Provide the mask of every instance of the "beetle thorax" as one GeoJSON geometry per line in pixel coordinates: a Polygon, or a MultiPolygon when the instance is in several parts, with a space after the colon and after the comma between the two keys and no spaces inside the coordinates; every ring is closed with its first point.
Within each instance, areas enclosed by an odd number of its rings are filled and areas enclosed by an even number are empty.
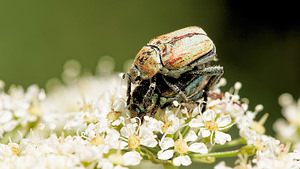
{"type": "Polygon", "coordinates": [[[140,50],[135,59],[134,63],[136,67],[139,71],[141,80],[148,79],[154,76],[162,67],[161,61],[160,59],[159,52],[155,47],[151,46],[145,46],[140,50]]]}

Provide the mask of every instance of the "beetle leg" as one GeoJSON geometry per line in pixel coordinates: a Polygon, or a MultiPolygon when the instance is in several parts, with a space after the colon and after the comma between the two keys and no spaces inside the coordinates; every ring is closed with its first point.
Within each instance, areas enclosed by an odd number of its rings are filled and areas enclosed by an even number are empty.
{"type": "Polygon", "coordinates": [[[152,106],[151,112],[148,110],[150,113],[150,117],[154,117],[160,105],[159,99],[160,101],[159,95],[154,95],[153,98],[153,100],[151,101],[155,102],[153,108],[152,106]]]}
{"type": "MultiPolygon", "coordinates": [[[[222,75],[223,73],[223,67],[215,66],[217,67],[210,67],[212,68],[210,73],[215,73],[215,75],[212,75],[209,79],[204,88],[203,96],[204,100],[202,104],[202,106],[203,106],[201,111],[202,113],[206,110],[207,100],[208,95],[207,93],[213,86],[214,88],[214,86],[218,81],[222,75]]],[[[207,74],[209,74],[208,71],[207,74]]]]}
{"type": "Polygon", "coordinates": [[[131,95],[131,82],[129,78],[127,80],[127,106],[130,105],[131,95]]]}
{"type": "Polygon", "coordinates": [[[193,69],[193,67],[187,66],[184,67],[176,70],[170,70],[164,67],[161,68],[160,73],[166,76],[174,77],[175,78],[179,78],[182,73],[189,71],[193,69]]]}
{"type": "Polygon", "coordinates": [[[208,67],[198,70],[194,70],[187,73],[192,74],[200,76],[209,76],[208,81],[204,87],[204,90],[194,95],[190,98],[188,99],[196,100],[203,97],[202,107],[201,111],[202,113],[206,110],[207,100],[208,94],[207,94],[210,89],[216,84],[222,75],[224,71],[223,72],[223,67],[219,66],[216,66],[212,67],[208,67]]]}
{"type": "Polygon", "coordinates": [[[213,88],[214,86],[218,81],[224,72],[223,69],[223,67],[217,66],[213,67],[208,67],[210,68],[208,72],[207,70],[204,75],[205,76],[212,76],[209,79],[209,80],[205,86],[204,90],[207,92],[213,88]]]}
{"type": "Polygon", "coordinates": [[[154,91],[156,87],[156,83],[154,82],[153,81],[150,85],[148,90],[143,99],[143,104],[146,108],[148,106],[147,103],[149,103],[150,99],[151,100],[154,93],[154,91]]]}
{"type": "Polygon", "coordinates": [[[163,76],[163,79],[168,86],[174,91],[178,93],[181,99],[183,99],[184,102],[189,102],[188,98],[186,96],[182,90],[177,86],[168,82],[163,76]]]}
{"type": "MultiPolygon", "coordinates": [[[[211,67],[207,67],[202,69],[194,70],[188,72],[186,73],[200,76],[216,76],[221,77],[221,75],[222,75],[224,71],[223,72],[223,67],[219,66],[215,66],[211,67]]],[[[216,80],[217,81],[219,78],[216,79],[216,80]]]]}
{"type": "Polygon", "coordinates": [[[207,99],[208,95],[207,97],[207,91],[204,91],[203,94],[203,102],[201,103],[202,109],[201,108],[201,113],[205,113],[204,112],[206,109],[207,103],[207,99]]]}

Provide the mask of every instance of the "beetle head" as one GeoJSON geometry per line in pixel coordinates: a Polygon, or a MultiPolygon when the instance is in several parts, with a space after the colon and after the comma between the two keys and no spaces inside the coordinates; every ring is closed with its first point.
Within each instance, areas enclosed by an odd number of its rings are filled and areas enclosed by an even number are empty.
{"type": "Polygon", "coordinates": [[[140,82],[142,79],[141,78],[139,69],[134,65],[128,72],[127,75],[130,81],[131,82],[135,84],[141,83],[140,82]]]}

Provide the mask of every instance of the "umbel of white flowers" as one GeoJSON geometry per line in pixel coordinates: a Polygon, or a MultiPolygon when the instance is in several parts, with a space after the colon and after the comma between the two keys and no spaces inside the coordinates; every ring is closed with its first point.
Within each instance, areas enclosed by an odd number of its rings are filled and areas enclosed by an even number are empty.
{"type": "Polygon", "coordinates": [[[19,168],[25,169],[30,168],[81,169],[85,168],[122,169],[134,166],[142,167],[144,163],[150,162],[165,168],[176,168],[181,165],[188,166],[195,162],[213,163],[216,169],[232,168],[225,165],[225,161],[214,164],[216,158],[227,160],[223,157],[237,156],[237,160],[233,168],[273,168],[290,168],[299,169],[300,164],[299,141],[299,123],[300,103],[295,103],[289,94],[281,96],[280,102],[283,107],[283,112],[288,122],[282,120],[275,123],[275,127],[278,131],[278,135],[285,145],[273,137],[265,135],[264,124],[269,114],[264,114],[261,119],[255,120],[256,115],[263,110],[263,105],[257,105],[254,111],[248,110],[248,99],[241,99],[238,93],[242,85],[238,82],[227,92],[221,91],[220,87],[224,86],[226,82],[224,78],[212,90],[207,103],[207,110],[202,114],[199,107],[191,109],[175,101],[172,106],[159,110],[155,117],[145,117],[143,123],[137,118],[130,118],[126,103],[126,86],[118,74],[113,74],[113,60],[108,57],[102,57],[95,75],[88,74],[84,76],[80,76],[80,64],[73,60],[66,63],[62,76],[62,80],[50,79],[47,85],[47,92],[36,85],[32,85],[26,90],[19,86],[11,86],[7,92],[4,89],[4,82],[0,81],[0,168],[19,168]],[[235,127],[239,130],[238,137],[233,138],[230,128],[235,127]],[[291,127],[293,132],[285,133],[291,127]],[[293,152],[289,151],[293,145],[293,152]]]}

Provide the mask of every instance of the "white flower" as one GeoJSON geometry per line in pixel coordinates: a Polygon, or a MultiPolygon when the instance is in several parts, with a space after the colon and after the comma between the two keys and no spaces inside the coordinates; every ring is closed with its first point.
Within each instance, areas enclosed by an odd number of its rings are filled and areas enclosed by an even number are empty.
{"type": "Polygon", "coordinates": [[[282,94],[279,99],[279,103],[283,106],[283,110],[282,113],[285,118],[291,123],[296,125],[300,125],[300,98],[297,103],[294,101],[292,96],[290,94],[284,93],[286,94],[282,94]]]}
{"type": "Polygon", "coordinates": [[[156,137],[157,137],[150,128],[149,128],[145,125],[147,124],[139,125],[136,123],[128,123],[126,126],[122,127],[120,131],[121,135],[128,139],[128,141],[127,139],[129,145],[128,145],[130,148],[130,138],[134,138],[137,139],[136,142],[137,145],[133,145],[131,146],[136,147],[140,145],[140,144],[149,147],[155,147],[157,144],[156,137]]]}
{"type": "Polygon", "coordinates": [[[300,130],[300,99],[297,100],[299,101],[295,101],[291,95],[287,93],[283,93],[279,98],[279,104],[283,107],[282,109],[282,113],[286,120],[282,119],[277,120],[274,124],[273,127],[276,132],[277,132],[277,136],[281,141],[285,142],[289,142],[293,143],[293,149],[299,149],[300,141],[299,128],[300,130]]]}
{"type": "Polygon", "coordinates": [[[247,140],[247,144],[254,144],[257,138],[257,133],[253,130],[251,129],[247,126],[242,126],[244,127],[240,128],[239,135],[240,133],[240,136],[247,140]]]}
{"type": "Polygon", "coordinates": [[[164,122],[160,129],[161,133],[170,134],[174,134],[180,127],[180,119],[174,114],[172,110],[170,110],[167,108],[165,112],[165,117],[163,121],[164,121],[164,122]]]}
{"type": "Polygon", "coordinates": [[[143,123],[145,126],[146,127],[153,131],[154,132],[161,131],[161,127],[165,124],[161,121],[157,120],[156,119],[152,117],[144,116],[144,123],[143,123]]]}
{"type": "Polygon", "coordinates": [[[189,161],[191,161],[189,156],[184,156],[183,154],[187,153],[189,151],[197,153],[206,154],[208,153],[208,149],[204,143],[197,143],[199,142],[192,143],[192,142],[197,140],[198,136],[197,138],[195,131],[190,130],[186,137],[183,139],[181,133],[179,139],[175,141],[171,138],[167,137],[163,137],[159,143],[161,149],[158,153],[158,159],[165,160],[171,159],[173,156],[175,151],[176,152],[182,155],[178,156],[180,157],[175,157],[173,160],[174,166],[175,164],[182,165],[190,165],[189,161]],[[191,142],[190,146],[186,143],[191,142]],[[168,148],[174,147],[174,150],[168,148]]]}
{"type": "Polygon", "coordinates": [[[232,123],[230,115],[226,115],[222,114],[218,118],[215,112],[215,111],[208,109],[201,115],[196,118],[192,119],[190,123],[189,124],[190,127],[196,128],[201,127],[198,135],[205,137],[211,136],[211,142],[214,133],[215,135],[214,139],[215,143],[223,145],[227,141],[231,141],[231,136],[228,134],[221,132],[221,131],[226,129],[232,126],[231,121],[232,123]]]}
{"type": "Polygon", "coordinates": [[[277,131],[278,137],[283,141],[296,139],[298,139],[294,137],[297,137],[297,126],[293,124],[289,123],[282,119],[280,119],[276,121],[273,125],[274,130],[277,131]]]}

